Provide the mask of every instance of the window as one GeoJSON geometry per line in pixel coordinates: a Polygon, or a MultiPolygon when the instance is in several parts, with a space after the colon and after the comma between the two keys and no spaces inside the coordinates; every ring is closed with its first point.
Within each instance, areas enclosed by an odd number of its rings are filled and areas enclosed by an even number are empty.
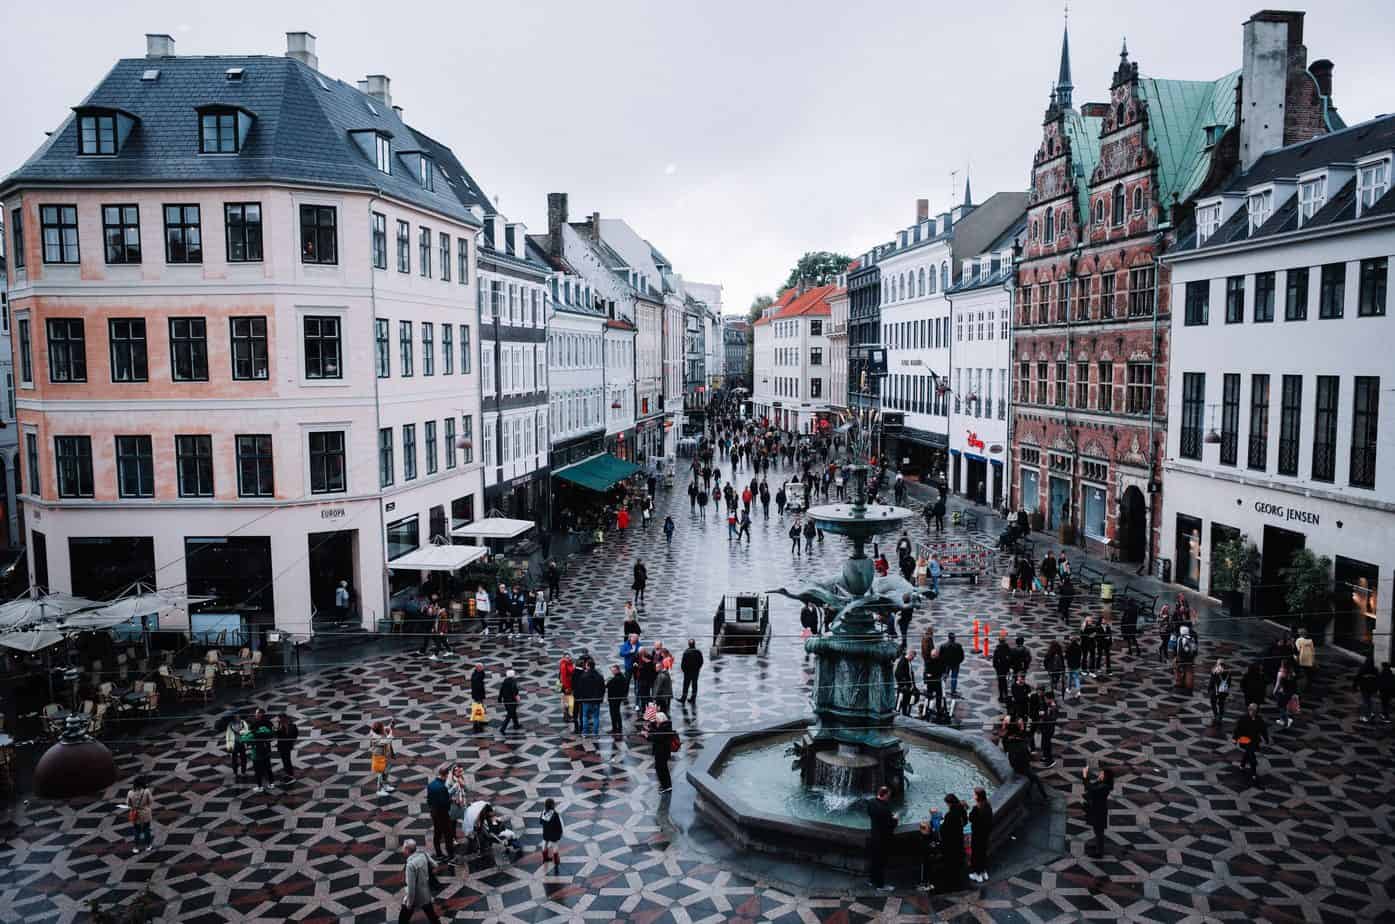
{"type": "Polygon", "coordinates": [[[1273,193],[1271,189],[1251,195],[1247,199],[1247,207],[1249,223],[1249,233],[1254,234],[1267,222],[1272,212],[1273,193]]]}
{"type": "Polygon", "coordinates": [[[1183,376],[1182,415],[1179,452],[1182,458],[1198,460],[1202,459],[1202,432],[1204,409],[1204,399],[1205,377],[1204,373],[1185,372],[1183,376]]]}
{"type": "Polygon", "coordinates": [[[1286,271],[1286,294],[1285,321],[1307,320],[1309,270],[1305,267],[1290,270],[1286,271]]]}
{"type": "Polygon", "coordinates": [[[342,379],[341,359],[342,353],[340,319],[336,317],[306,316],[304,320],[304,335],[305,369],[307,379],[342,379]]]}
{"type": "Polygon", "coordinates": [[[822,397],[822,382],[821,378],[810,378],[810,386],[809,397],[814,398],[822,397]]]}
{"type": "Polygon", "coordinates": [[[1319,302],[1319,318],[1324,319],[1333,319],[1342,318],[1344,311],[1345,263],[1334,263],[1321,266],[1319,302]]]}
{"type": "Polygon", "coordinates": [[[11,211],[11,232],[13,240],[12,255],[12,262],[15,269],[25,268],[25,244],[23,234],[23,208],[16,208],[11,211]]]}
{"type": "Polygon", "coordinates": [[[442,339],[442,371],[444,375],[452,375],[454,370],[454,360],[453,325],[444,322],[441,329],[442,339]]]}
{"type": "Polygon", "coordinates": [[[822,321],[819,319],[810,319],[810,336],[822,336],[822,321]]]}
{"type": "Polygon", "coordinates": [[[822,348],[815,347],[810,349],[810,365],[814,366],[818,366],[822,365],[822,348]]]}
{"type": "Polygon", "coordinates": [[[55,436],[54,443],[59,498],[90,498],[94,496],[91,439],[87,436],[55,436]]]}
{"type": "Polygon", "coordinates": [[[459,329],[460,333],[460,368],[461,374],[467,375],[471,372],[470,329],[467,325],[460,325],[459,329]]]}
{"type": "Polygon", "coordinates": [[[433,164],[430,158],[423,156],[419,158],[418,166],[419,168],[419,182],[422,187],[429,190],[434,190],[434,175],[433,164]]]}
{"type": "Polygon", "coordinates": [[[375,133],[375,163],[378,170],[385,174],[391,174],[391,163],[390,140],[387,135],[380,133],[375,133]]]}
{"type": "Polygon", "coordinates": [[[206,322],[204,318],[173,318],[169,320],[171,364],[171,373],[174,381],[208,381],[206,322]]]}
{"type": "Polygon", "coordinates": [[[461,285],[468,285],[469,281],[468,264],[468,241],[464,238],[457,239],[457,274],[458,280],[461,285]]]}
{"type": "Polygon", "coordinates": [[[1198,244],[1204,243],[1220,228],[1222,207],[1220,203],[1200,207],[1196,208],[1196,219],[1198,238],[1198,244]]]}
{"type": "Polygon", "coordinates": [[[1301,420],[1302,390],[1302,377],[1298,375],[1284,375],[1282,381],[1280,435],[1279,439],[1278,474],[1293,476],[1298,475],[1299,443],[1301,420]]]}
{"type": "Polygon", "coordinates": [[[309,446],[310,480],[312,494],[338,493],[346,490],[346,454],[344,433],[340,431],[317,431],[308,434],[309,446]]]}
{"type": "Polygon", "coordinates": [[[214,497],[212,437],[207,435],[176,435],[175,440],[178,492],[180,497],[214,497]]]}
{"type": "Polygon", "coordinates": [[[1104,274],[1101,279],[1100,319],[1112,319],[1114,314],[1114,306],[1116,282],[1114,273],[1111,271],[1104,274]]]}
{"type": "Polygon", "coordinates": [[[1223,379],[1223,392],[1220,453],[1220,462],[1225,465],[1234,466],[1237,462],[1238,436],[1241,378],[1239,374],[1224,374],[1223,379]]]}
{"type": "Polygon", "coordinates": [[[450,281],[451,272],[450,267],[451,256],[450,237],[446,232],[440,232],[438,238],[438,243],[440,255],[441,279],[446,282],[450,281]]]}
{"type": "Polygon", "coordinates": [[[109,318],[109,342],[112,383],[148,381],[146,323],[144,319],[132,318],[109,318]]]}
{"type": "Polygon", "coordinates": [[[378,452],[380,483],[380,487],[388,487],[394,483],[393,432],[391,428],[381,428],[379,432],[378,445],[378,452]]]}
{"type": "Polygon", "coordinates": [[[1105,211],[1105,202],[1103,198],[1099,198],[1094,205],[1094,224],[1103,224],[1105,211]]]}
{"type": "Polygon", "coordinates": [[[46,321],[50,381],[56,383],[77,383],[86,381],[85,344],[84,321],[80,318],[53,318],[46,321]]]}
{"type": "Polygon", "coordinates": [[[1255,284],[1253,316],[1254,323],[1265,323],[1272,322],[1274,318],[1274,311],[1276,280],[1275,273],[1271,271],[1255,274],[1255,284]]]}
{"type": "Polygon", "coordinates": [[[1244,276],[1231,276],[1226,278],[1226,310],[1225,323],[1230,324],[1242,323],[1244,319],[1244,276]]]}
{"type": "Polygon", "coordinates": [[[117,436],[115,449],[118,496],[125,498],[154,497],[153,477],[153,454],[151,436],[117,436]]]}
{"type": "Polygon", "coordinates": [[[390,376],[390,341],[389,320],[380,318],[375,320],[375,354],[377,378],[386,378],[390,376]]]}
{"type": "Polygon", "coordinates": [[[202,262],[200,215],[200,207],[196,205],[166,205],[163,209],[165,227],[166,259],[169,264],[197,264],[202,262]]]}
{"type": "Polygon", "coordinates": [[[1058,361],[1055,365],[1055,384],[1054,390],[1055,404],[1064,408],[1067,404],[1067,363],[1058,361]]]}
{"type": "Polygon", "coordinates": [[[422,367],[424,376],[434,375],[434,361],[435,355],[434,322],[421,322],[421,329],[422,367]]]}
{"type": "Polygon", "coordinates": [[[326,206],[300,205],[302,263],[330,265],[337,263],[337,212],[334,207],[326,206]]]}
{"type": "Polygon", "coordinates": [[[416,429],[415,424],[407,424],[402,426],[403,460],[403,467],[404,481],[414,480],[417,476],[416,437],[416,429]]]}
{"type": "Polygon", "coordinates": [[[1300,227],[1314,216],[1324,206],[1326,199],[1325,189],[1326,183],[1326,177],[1300,182],[1298,190],[1298,214],[1300,227]]]}
{"type": "MultiPolygon", "coordinates": [[[[1044,229],[1043,244],[1049,244],[1054,243],[1056,236],[1055,227],[1054,210],[1048,209],[1045,216],[1044,225],[1044,229]]],[[[944,273],[942,267],[942,283],[944,283],[944,273]]]]}
{"type": "MultiPolygon", "coordinates": [[[[1076,366],[1076,394],[1075,407],[1088,410],[1089,404],[1088,394],[1089,390],[1089,364],[1084,362],[1078,362],[1076,366]]],[[[991,374],[989,378],[991,388],[991,374]]]]}
{"type": "Polygon", "coordinates": [[[274,497],[272,439],[271,435],[239,435],[235,437],[238,478],[238,492],[240,497],[274,497]]]}
{"type": "Polygon", "coordinates": [[[1097,398],[1098,410],[1111,413],[1113,401],[1113,362],[1099,362],[1098,367],[1099,384],[1097,391],[1097,398]]]}
{"type": "Polygon", "coordinates": [[[1123,224],[1125,219],[1125,198],[1124,189],[1122,184],[1118,184],[1114,188],[1112,195],[1112,224],[1116,226],[1123,224]]]}
{"type": "Polygon", "coordinates": [[[259,203],[227,203],[225,207],[225,229],[227,262],[260,262],[263,258],[263,241],[262,216],[259,203]]]}
{"type": "Polygon", "coordinates": [[[1048,403],[1047,386],[1047,363],[1043,362],[1036,363],[1037,381],[1037,403],[1044,405],[1048,403]]]}
{"type": "Polygon", "coordinates": [[[1135,213],[1143,211],[1143,191],[1141,185],[1133,190],[1132,199],[1132,209],[1135,213]]]}
{"type": "Polygon", "coordinates": [[[411,321],[399,321],[399,353],[401,372],[402,377],[409,377],[413,375],[413,334],[411,321]]]}
{"type": "Polygon", "coordinates": [[[1360,264],[1358,311],[1358,317],[1384,316],[1388,279],[1388,257],[1382,257],[1362,260],[1360,264]]]}
{"type": "MultiPolygon", "coordinates": [[[[1031,368],[1029,362],[1023,361],[1019,363],[1019,400],[1023,403],[1031,403],[1031,368]]],[[[937,404],[939,403],[937,394],[937,404]]]]}
{"type": "Polygon", "coordinates": [[[43,262],[47,264],[76,264],[80,262],[77,216],[76,206],[62,205],[40,207],[41,232],[43,247],[43,262]]]}
{"type": "Polygon", "coordinates": [[[396,238],[397,248],[397,269],[399,273],[410,273],[410,225],[404,221],[398,221],[396,238]]]}
{"type": "Polygon", "coordinates": [[[1256,374],[1251,376],[1251,399],[1247,464],[1250,469],[1264,471],[1267,465],[1267,454],[1269,399],[1269,374],[1256,374]]]}
{"type": "Polygon", "coordinates": [[[141,249],[139,227],[139,211],[136,205],[109,205],[102,208],[106,264],[141,264],[141,249]]]}
{"type": "Polygon", "coordinates": [[[1311,462],[1312,480],[1332,483],[1335,479],[1335,470],[1338,404],[1339,396],[1339,377],[1319,375],[1316,382],[1316,392],[1312,464],[1311,462]]]}
{"type": "Polygon", "coordinates": [[[1155,268],[1151,265],[1130,270],[1129,317],[1150,316],[1154,311],[1153,298],[1153,288],[1155,277],[1155,268]]]}
{"type": "MultiPolygon", "coordinates": [[[[1077,297],[1076,314],[1076,321],[1088,321],[1090,318],[1089,305],[1091,281],[1090,276],[1078,276],[1075,282],[1077,297]]],[[[991,338],[991,324],[990,326],[990,340],[991,338]]]]}
{"type": "Polygon", "coordinates": [[[1389,158],[1375,163],[1359,167],[1357,182],[1357,218],[1383,197],[1390,187],[1390,173],[1391,163],[1389,158]]]}
{"type": "Polygon", "coordinates": [[[25,434],[26,459],[29,493],[35,496],[41,495],[37,434],[30,432],[25,434]]]}
{"type": "Polygon", "coordinates": [[[1055,318],[1057,322],[1064,323],[1069,320],[1069,297],[1070,285],[1069,280],[1062,280],[1057,283],[1057,293],[1055,318]]]}
{"type": "Polygon", "coordinates": [[[1354,380],[1354,409],[1349,481],[1353,487],[1375,488],[1380,377],[1358,376],[1354,380]]]}
{"type": "Polygon", "coordinates": [[[239,149],[240,141],[237,130],[237,113],[232,110],[203,111],[200,120],[200,152],[205,154],[218,153],[236,153],[239,149]]]}
{"type": "Polygon", "coordinates": [[[429,279],[432,275],[431,260],[432,236],[429,228],[422,226],[419,230],[419,251],[420,275],[429,279]]]}
{"type": "Polygon", "coordinates": [[[28,318],[18,319],[17,325],[19,336],[19,353],[21,369],[21,375],[20,379],[23,384],[32,384],[33,380],[32,348],[31,343],[31,323],[28,318]]]}
{"type": "Polygon", "coordinates": [[[1185,325],[1190,326],[1206,325],[1209,321],[1209,280],[1198,280],[1186,282],[1185,299],[1185,325]]]}
{"type": "Polygon", "coordinates": [[[1126,411],[1131,414],[1147,415],[1152,405],[1152,366],[1147,363],[1131,363],[1127,365],[1126,411]]]}
{"type": "Polygon", "coordinates": [[[438,470],[437,439],[437,425],[435,420],[424,422],[424,447],[426,463],[426,470],[428,475],[435,474],[438,470]]]}
{"type": "Polygon", "coordinates": [[[461,417],[461,430],[460,441],[462,444],[462,454],[463,464],[468,465],[472,463],[473,459],[473,447],[472,443],[473,429],[472,425],[473,417],[469,415],[466,415],[461,417]]]}
{"type": "Polygon", "coordinates": [[[116,119],[114,115],[95,114],[79,116],[79,155],[113,155],[117,153],[116,119]]]}
{"type": "Polygon", "coordinates": [[[260,316],[234,317],[230,322],[232,357],[232,375],[235,380],[266,380],[269,376],[269,356],[266,319],[260,316]]]}
{"type": "Polygon", "coordinates": [[[373,212],[371,218],[371,236],[372,264],[375,269],[387,269],[386,224],[386,217],[382,213],[373,212]]]}
{"type": "Polygon", "coordinates": [[[444,448],[445,466],[447,470],[454,469],[457,464],[456,429],[455,417],[449,417],[444,420],[444,448]]]}

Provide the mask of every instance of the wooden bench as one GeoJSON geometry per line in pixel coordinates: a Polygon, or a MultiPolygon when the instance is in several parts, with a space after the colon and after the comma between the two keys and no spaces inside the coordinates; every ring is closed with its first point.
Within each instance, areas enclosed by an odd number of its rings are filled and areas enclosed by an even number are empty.
{"type": "Polygon", "coordinates": [[[1100,568],[1089,564],[1083,564],[1073,570],[1073,578],[1079,587],[1083,588],[1088,593],[1097,593],[1102,583],[1113,583],[1100,568]]]}

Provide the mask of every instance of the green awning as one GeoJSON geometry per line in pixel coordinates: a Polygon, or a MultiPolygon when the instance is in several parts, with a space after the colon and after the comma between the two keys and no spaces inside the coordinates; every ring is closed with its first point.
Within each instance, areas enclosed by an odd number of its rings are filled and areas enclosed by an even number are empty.
{"type": "Polygon", "coordinates": [[[596,492],[605,492],[637,471],[640,467],[608,453],[603,453],[578,463],[563,468],[554,472],[556,476],[596,492]]]}

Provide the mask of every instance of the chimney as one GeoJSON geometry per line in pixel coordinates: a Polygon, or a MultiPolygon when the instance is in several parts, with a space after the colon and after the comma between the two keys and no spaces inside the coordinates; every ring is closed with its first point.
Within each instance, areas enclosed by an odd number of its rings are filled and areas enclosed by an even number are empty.
{"type": "Polygon", "coordinates": [[[549,193],[547,198],[548,208],[548,231],[550,251],[554,256],[561,257],[563,253],[563,227],[568,223],[568,197],[566,193],[549,193]]]}
{"type": "Polygon", "coordinates": [[[592,212],[590,219],[590,227],[593,240],[597,242],[601,242],[601,235],[600,216],[599,212],[592,212]]]}
{"type": "Polygon", "coordinates": [[[1286,104],[1292,56],[1307,57],[1302,45],[1303,12],[1266,10],[1254,14],[1243,26],[1239,152],[1241,169],[1247,172],[1266,151],[1285,145],[1286,104]]]}
{"type": "Polygon", "coordinates": [[[929,200],[924,198],[918,198],[916,201],[916,220],[919,224],[929,218],[929,200]]]}
{"type": "Polygon", "coordinates": [[[375,75],[369,74],[366,79],[367,88],[366,93],[380,102],[386,107],[391,107],[390,80],[386,75],[375,75]]]}
{"type": "Polygon", "coordinates": [[[1321,95],[1330,98],[1332,94],[1332,75],[1334,64],[1330,59],[1320,59],[1313,62],[1308,69],[1318,86],[1321,95]]]}
{"type": "Polygon", "coordinates": [[[399,120],[404,120],[404,112],[403,108],[399,105],[393,105],[392,108],[399,120]]]}
{"type": "Polygon", "coordinates": [[[1089,118],[1105,118],[1109,113],[1110,106],[1106,103],[1084,103],[1081,109],[1082,116],[1089,118]]]}
{"type": "Polygon", "coordinates": [[[167,34],[146,34],[146,57],[151,59],[175,56],[175,39],[167,34]]]}
{"type": "Polygon", "coordinates": [[[318,70],[318,60],[316,52],[316,37],[308,32],[286,32],[287,45],[286,56],[299,61],[314,70],[318,70]]]}

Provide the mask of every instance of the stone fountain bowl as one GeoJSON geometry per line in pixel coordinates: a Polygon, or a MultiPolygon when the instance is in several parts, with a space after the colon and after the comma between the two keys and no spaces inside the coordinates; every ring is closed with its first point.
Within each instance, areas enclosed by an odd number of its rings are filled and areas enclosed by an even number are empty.
{"type": "Polygon", "coordinates": [[[896,530],[907,519],[915,515],[909,508],[877,504],[867,505],[859,517],[855,512],[852,504],[835,504],[811,507],[806,514],[814,520],[817,526],[826,532],[841,535],[864,538],[896,530]]]}
{"type": "MultiPolygon", "coordinates": [[[[867,831],[841,824],[809,820],[758,809],[740,795],[721,777],[728,754],[806,729],[813,724],[813,719],[799,719],[722,737],[705,747],[686,774],[696,793],[696,813],[730,843],[739,848],[772,854],[786,861],[802,861],[865,873],[867,831]]],[[[994,812],[992,850],[995,855],[1027,817],[1027,783],[1013,773],[1005,755],[980,736],[912,719],[899,719],[894,727],[899,737],[936,750],[954,752],[983,766],[992,780],[990,799],[994,812]]],[[[923,817],[910,817],[904,811],[892,844],[893,857],[918,857],[921,843],[918,826],[923,817]]],[[[789,770],[789,786],[801,786],[798,771],[789,770]]],[[[961,798],[972,798],[972,792],[959,792],[961,798]]]]}

